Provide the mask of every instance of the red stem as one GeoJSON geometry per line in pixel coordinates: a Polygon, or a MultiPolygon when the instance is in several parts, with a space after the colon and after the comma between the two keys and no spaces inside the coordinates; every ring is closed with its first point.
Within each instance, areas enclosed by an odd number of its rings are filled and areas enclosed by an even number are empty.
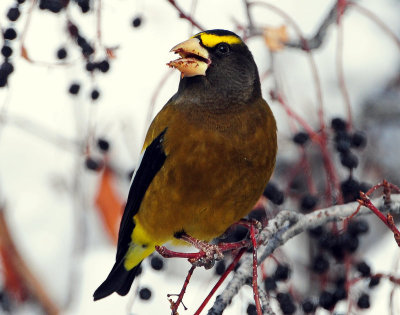
{"type": "Polygon", "coordinates": [[[215,285],[197,310],[194,314],[195,315],[199,315],[209,301],[213,295],[223,282],[231,271],[233,270],[246,250],[246,248],[242,248],[231,263],[223,274],[215,285]]]}
{"type": "Polygon", "coordinates": [[[188,284],[196,266],[193,266],[193,264],[189,271],[182,288],[177,300],[173,305],[171,308],[172,309],[172,313],[173,315],[178,314],[177,311],[177,310],[179,306],[182,301],[184,295],[188,284]]]}
{"type": "Polygon", "coordinates": [[[253,276],[252,283],[253,291],[253,295],[255,302],[257,313],[257,315],[262,315],[262,310],[260,302],[258,287],[258,278],[257,269],[258,265],[257,258],[257,243],[255,235],[255,229],[254,225],[251,225],[250,230],[250,237],[252,242],[253,248],[253,276]]]}
{"type": "MultiPolygon", "coordinates": [[[[350,131],[353,125],[352,120],[352,115],[350,98],[345,79],[344,75],[343,58],[343,23],[340,23],[341,20],[338,20],[337,34],[336,57],[336,66],[337,74],[339,85],[344,101],[347,111],[347,126],[350,131]]],[[[339,10],[339,5],[338,8],[339,10]]],[[[338,17],[339,19],[339,14],[338,17]]]]}
{"type": "Polygon", "coordinates": [[[317,144],[320,148],[324,162],[325,169],[327,174],[327,188],[326,195],[329,199],[332,195],[332,188],[333,186],[338,195],[337,203],[341,204],[343,202],[340,192],[338,179],[336,175],[335,169],[332,161],[330,153],[327,147],[327,138],[325,132],[321,134],[317,134],[307,122],[296,113],[288,106],[280,93],[276,95],[273,95],[278,102],[282,105],[288,116],[293,117],[303,128],[309,135],[311,140],[317,144]]]}
{"type": "Polygon", "coordinates": [[[375,207],[375,206],[370,200],[365,193],[360,192],[361,200],[359,200],[359,203],[368,208],[392,231],[394,235],[397,242],[400,236],[400,232],[399,231],[395,225],[390,214],[388,214],[388,217],[385,217],[381,211],[375,207]]]}
{"type": "Polygon", "coordinates": [[[296,34],[299,38],[303,45],[303,48],[306,53],[309,60],[311,70],[316,90],[316,95],[318,107],[318,116],[320,124],[320,129],[323,130],[325,129],[324,116],[324,106],[323,101],[321,84],[315,60],[311,51],[308,47],[308,42],[302,32],[299,26],[291,16],[281,9],[272,4],[259,1],[248,2],[248,6],[257,5],[265,7],[281,16],[284,19],[292,26],[296,34]]]}

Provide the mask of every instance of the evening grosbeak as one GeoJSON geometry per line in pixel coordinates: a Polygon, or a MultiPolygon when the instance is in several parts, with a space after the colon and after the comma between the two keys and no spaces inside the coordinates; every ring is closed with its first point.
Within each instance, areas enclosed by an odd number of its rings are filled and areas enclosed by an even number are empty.
{"type": "Polygon", "coordinates": [[[130,289],[141,262],[159,246],[175,239],[183,233],[203,241],[209,241],[225,232],[227,228],[248,214],[261,195],[273,171],[277,150],[276,124],[272,111],[262,96],[258,71],[251,52],[239,36],[232,32],[224,30],[209,30],[198,34],[172,48],[172,52],[179,54],[180,58],[167,64],[182,72],[178,90],[153,120],[145,138],[140,163],[133,177],[126,205],[120,226],[115,264],[107,278],[94,293],[94,301],[116,292],[121,295],[126,295],[130,289]]]}

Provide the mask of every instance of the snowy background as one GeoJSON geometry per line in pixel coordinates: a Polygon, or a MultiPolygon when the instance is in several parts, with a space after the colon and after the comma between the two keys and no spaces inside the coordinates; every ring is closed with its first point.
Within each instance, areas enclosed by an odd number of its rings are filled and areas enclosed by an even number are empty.
{"type": "MultiPolygon", "coordinates": [[[[19,42],[13,43],[14,54],[11,58],[16,70],[11,76],[8,87],[0,89],[0,196],[7,222],[19,252],[63,314],[169,314],[169,304],[165,294],[179,292],[189,266],[186,261],[174,259],[166,261],[163,272],[154,271],[144,262],[144,274],[136,281],[130,294],[124,298],[114,295],[97,302],[92,302],[92,294],[108,273],[114,261],[115,247],[106,234],[94,203],[101,173],[87,170],[84,163],[86,156],[79,144],[88,142],[92,157],[103,158],[95,144],[98,137],[106,138],[111,145],[106,159],[117,175],[115,179],[121,201],[126,198],[129,183],[128,173],[135,168],[145,131],[151,119],[177,89],[179,74],[168,69],[166,63],[174,58],[169,49],[195,32],[186,20],[179,19],[177,11],[166,1],[102,0],[101,5],[102,45],[115,48],[115,58],[110,61],[110,72],[91,76],[85,70],[85,64],[77,47],[71,43],[66,31],[66,13],[55,14],[34,8],[25,38],[25,46],[32,63],[19,56],[19,42]],[[141,301],[134,292],[139,287],[150,287],[153,295],[149,301],[141,301]],[[56,59],[56,52],[63,45],[69,50],[65,65],[56,59]],[[76,98],[67,93],[71,82],[79,82],[82,86],[76,98]],[[92,102],[89,96],[94,87],[100,91],[99,99],[92,102]],[[142,26],[132,28],[132,18],[142,17],[142,26]],[[160,80],[167,78],[160,90],[160,80]],[[155,97],[154,109],[149,105],[155,97]]],[[[343,18],[344,48],[343,52],[345,75],[356,127],[362,126],[361,115],[365,102],[376,97],[399,72],[399,50],[394,41],[371,20],[350,8],[343,18]]],[[[275,54],[275,69],[284,87],[290,106],[311,124],[317,126],[315,87],[305,52],[287,48],[275,54]]],[[[325,109],[328,117],[345,115],[345,108],[338,84],[335,58],[337,29],[332,25],[320,50],[313,51],[321,80],[325,109]]],[[[237,23],[246,25],[246,17],[242,0],[223,1],[198,0],[194,17],[208,29],[219,28],[234,30],[237,23]]],[[[270,1],[293,18],[307,37],[312,35],[335,1],[303,0],[270,1]]],[[[390,235],[384,235],[371,246],[363,245],[364,256],[376,272],[392,272],[399,253],[390,235]]],[[[183,301],[189,310],[180,314],[192,314],[218,279],[213,273],[199,269],[195,272],[183,301]]],[[[400,2],[393,0],[363,0],[358,2],[379,16],[394,33],[400,34],[400,2]]],[[[96,38],[97,11],[83,16],[76,6],[69,5],[68,14],[88,39],[96,38]]],[[[284,150],[292,135],[284,112],[277,103],[269,102],[278,120],[281,159],[294,153],[291,149],[284,150]]],[[[371,298],[373,307],[363,314],[388,314],[389,283],[383,281],[371,298]]],[[[270,56],[262,38],[248,40],[261,74],[269,67],[270,56]]],[[[252,13],[257,24],[269,27],[285,24],[281,18],[269,10],[260,8],[252,13]]],[[[250,288],[245,288],[235,299],[225,314],[244,314],[252,296],[250,288]]],[[[31,4],[28,0],[21,8],[21,17],[14,23],[18,33],[22,33],[31,4]]],[[[13,0],[0,0],[0,25],[4,30],[9,24],[5,16],[13,0]]],[[[12,310],[13,314],[41,314],[40,309],[31,302],[12,310]]],[[[185,12],[191,12],[192,1],[178,2],[185,12]]],[[[269,100],[270,79],[263,84],[264,97],[269,100]]],[[[104,59],[104,50],[97,44],[96,59],[104,59]]],[[[299,240],[293,240],[284,249],[289,252],[298,245],[299,240]]],[[[289,36],[296,36],[289,27],[289,36]]]]}

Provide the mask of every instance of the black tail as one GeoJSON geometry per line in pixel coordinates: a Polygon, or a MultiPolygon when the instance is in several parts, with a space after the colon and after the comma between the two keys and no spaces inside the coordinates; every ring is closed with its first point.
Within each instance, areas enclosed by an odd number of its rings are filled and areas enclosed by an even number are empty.
{"type": "Polygon", "coordinates": [[[121,261],[115,263],[110,273],[106,279],[96,290],[93,295],[95,301],[103,298],[115,292],[116,292],[120,295],[124,296],[128,293],[130,289],[134,279],[139,269],[141,262],[139,264],[129,271],[126,270],[123,263],[123,260],[119,260],[121,261]]]}

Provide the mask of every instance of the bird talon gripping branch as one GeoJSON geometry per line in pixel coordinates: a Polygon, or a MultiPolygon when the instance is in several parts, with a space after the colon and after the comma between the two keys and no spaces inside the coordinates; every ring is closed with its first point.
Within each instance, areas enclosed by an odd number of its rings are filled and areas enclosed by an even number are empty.
{"type": "Polygon", "coordinates": [[[240,37],[227,30],[210,30],[199,33],[171,49],[181,57],[167,64],[181,72],[178,91],[155,117],[148,130],[143,147],[140,163],[133,177],[126,205],[120,226],[115,264],[107,278],[94,293],[95,301],[116,292],[122,296],[128,293],[142,261],[155,250],[165,257],[185,257],[194,263],[210,268],[216,260],[222,259],[224,250],[241,248],[247,245],[242,243],[220,246],[204,244],[223,234],[227,228],[248,214],[261,195],[273,171],[277,149],[276,123],[271,110],[262,96],[258,70],[251,53],[240,37]],[[182,242],[187,241],[199,249],[199,253],[178,253],[167,250],[162,244],[172,241],[182,242]]]}

